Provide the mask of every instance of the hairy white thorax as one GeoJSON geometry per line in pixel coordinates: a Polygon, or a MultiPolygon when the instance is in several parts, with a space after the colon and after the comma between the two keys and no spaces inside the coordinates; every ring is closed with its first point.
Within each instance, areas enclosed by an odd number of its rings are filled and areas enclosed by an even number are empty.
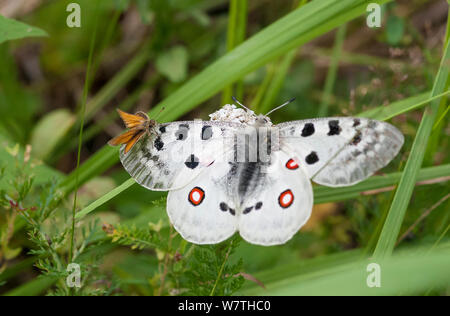
{"type": "Polygon", "coordinates": [[[215,112],[209,115],[211,121],[226,121],[230,122],[246,124],[251,125],[267,125],[271,126],[272,124],[271,120],[267,116],[261,115],[255,115],[254,111],[242,109],[237,107],[233,104],[225,104],[222,108],[215,112]]]}

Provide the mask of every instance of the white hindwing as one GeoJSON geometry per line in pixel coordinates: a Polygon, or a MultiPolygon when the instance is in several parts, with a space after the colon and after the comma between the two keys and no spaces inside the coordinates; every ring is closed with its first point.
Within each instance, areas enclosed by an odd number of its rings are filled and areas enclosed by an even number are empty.
{"type": "MultiPolygon", "coordinates": [[[[223,202],[232,200],[233,196],[228,185],[227,176],[230,169],[228,162],[218,162],[208,167],[208,172],[204,172],[198,176],[195,180],[181,189],[169,191],[167,199],[167,211],[171,222],[184,239],[190,242],[198,244],[211,244],[218,243],[228,238],[234,234],[237,228],[237,215],[234,209],[225,209],[223,202]]],[[[182,179],[186,176],[186,169],[177,176],[182,179]]]]}
{"type": "MultiPolygon", "coordinates": [[[[310,216],[313,203],[313,196],[311,184],[308,178],[291,157],[279,151],[271,154],[272,164],[261,172],[262,166],[246,168],[247,163],[232,164],[224,163],[211,165],[208,170],[200,175],[188,185],[183,188],[169,192],[167,200],[167,211],[172,224],[185,239],[196,244],[211,244],[220,242],[232,236],[236,230],[240,231],[241,236],[250,243],[268,246],[286,243],[304,225],[310,216]],[[253,190],[246,193],[241,192],[244,183],[253,190]]],[[[179,176],[184,178],[183,171],[179,176]]]]}
{"type": "Polygon", "coordinates": [[[248,242],[265,246],[282,244],[291,239],[306,222],[309,218],[311,214],[313,203],[313,193],[311,184],[308,177],[299,166],[298,163],[293,156],[290,156],[280,151],[272,153],[271,158],[272,162],[263,175],[266,178],[260,182],[264,183],[254,193],[244,197],[244,201],[240,210],[239,229],[241,236],[248,242]]]}
{"type": "Polygon", "coordinates": [[[242,128],[242,124],[229,122],[203,121],[182,121],[159,125],[141,140],[126,154],[124,153],[125,145],[120,148],[120,159],[127,172],[141,185],[152,190],[168,190],[182,187],[191,181],[205,168],[218,159],[225,159],[227,152],[232,151],[232,141],[237,129],[242,128]],[[183,170],[184,178],[177,177],[183,170]]]}
{"type": "Polygon", "coordinates": [[[336,118],[324,118],[283,123],[276,126],[279,130],[280,144],[281,149],[287,151],[293,151],[297,154],[302,166],[312,180],[317,183],[332,187],[352,185],[365,179],[381,168],[387,165],[397,154],[403,144],[404,138],[400,131],[390,124],[370,119],[346,117],[338,117],[336,118]]]}

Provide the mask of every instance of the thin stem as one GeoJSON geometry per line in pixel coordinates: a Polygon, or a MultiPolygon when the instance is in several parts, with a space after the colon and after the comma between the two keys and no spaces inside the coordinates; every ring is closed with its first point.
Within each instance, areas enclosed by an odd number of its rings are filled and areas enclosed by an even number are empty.
{"type": "Polygon", "coordinates": [[[221,279],[226,262],[227,261],[232,248],[233,240],[230,243],[228,250],[223,262],[219,271],[219,273],[216,280],[214,285],[209,296],[213,296],[216,288],[220,279],[221,279]]]}
{"type": "MultiPolygon", "coordinates": [[[[75,176],[75,184],[74,199],[72,211],[72,220],[70,248],[69,257],[71,263],[74,256],[74,239],[76,208],[77,203],[78,181],[78,170],[80,162],[81,151],[83,130],[84,126],[84,120],[86,107],[86,103],[89,86],[89,76],[91,71],[92,63],[92,58],[95,45],[96,38],[97,32],[98,19],[95,19],[94,33],[91,39],[89,55],[85,81],[81,106],[80,113],[80,128],[78,140],[77,162],[75,176]]],[[[98,13],[99,2],[97,1],[96,7],[95,11],[98,13]]]]}
{"type": "Polygon", "coordinates": [[[403,241],[421,221],[427,217],[432,211],[438,207],[443,203],[450,197],[450,193],[449,193],[442,198],[428,209],[409,227],[399,239],[396,245],[397,245],[403,241]]]}

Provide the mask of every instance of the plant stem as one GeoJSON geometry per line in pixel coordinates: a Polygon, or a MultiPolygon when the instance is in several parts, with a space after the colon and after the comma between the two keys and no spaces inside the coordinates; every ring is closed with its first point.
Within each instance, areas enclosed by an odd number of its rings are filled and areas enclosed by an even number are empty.
{"type": "Polygon", "coordinates": [[[223,273],[223,272],[226,262],[227,261],[232,248],[233,240],[231,240],[228,250],[223,262],[219,271],[219,273],[216,280],[214,285],[209,296],[213,296],[216,288],[221,277],[223,273]]]}
{"type": "MultiPolygon", "coordinates": [[[[72,211],[72,223],[70,239],[70,243],[69,262],[72,262],[74,255],[74,239],[76,207],[77,203],[78,181],[78,170],[80,162],[81,151],[83,131],[84,125],[84,119],[86,108],[86,103],[89,86],[90,74],[92,65],[92,61],[93,53],[95,45],[97,32],[98,19],[96,19],[95,22],[93,35],[91,39],[89,55],[85,81],[82,100],[80,112],[80,128],[78,140],[77,162],[75,174],[75,186],[74,199],[72,211]]],[[[99,1],[97,0],[95,12],[98,14],[99,1]]]]}

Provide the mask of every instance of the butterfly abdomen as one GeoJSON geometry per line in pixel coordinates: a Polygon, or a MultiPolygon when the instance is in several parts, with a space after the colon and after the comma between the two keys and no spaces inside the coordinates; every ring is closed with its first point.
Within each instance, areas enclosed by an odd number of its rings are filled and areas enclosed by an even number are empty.
{"type": "Polygon", "coordinates": [[[262,171],[262,163],[254,162],[241,163],[241,170],[238,185],[238,190],[239,200],[242,204],[244,200],[250,196],[257,191],[258,187],[262,186],[265,178],[264,174],[262,171]]]}

